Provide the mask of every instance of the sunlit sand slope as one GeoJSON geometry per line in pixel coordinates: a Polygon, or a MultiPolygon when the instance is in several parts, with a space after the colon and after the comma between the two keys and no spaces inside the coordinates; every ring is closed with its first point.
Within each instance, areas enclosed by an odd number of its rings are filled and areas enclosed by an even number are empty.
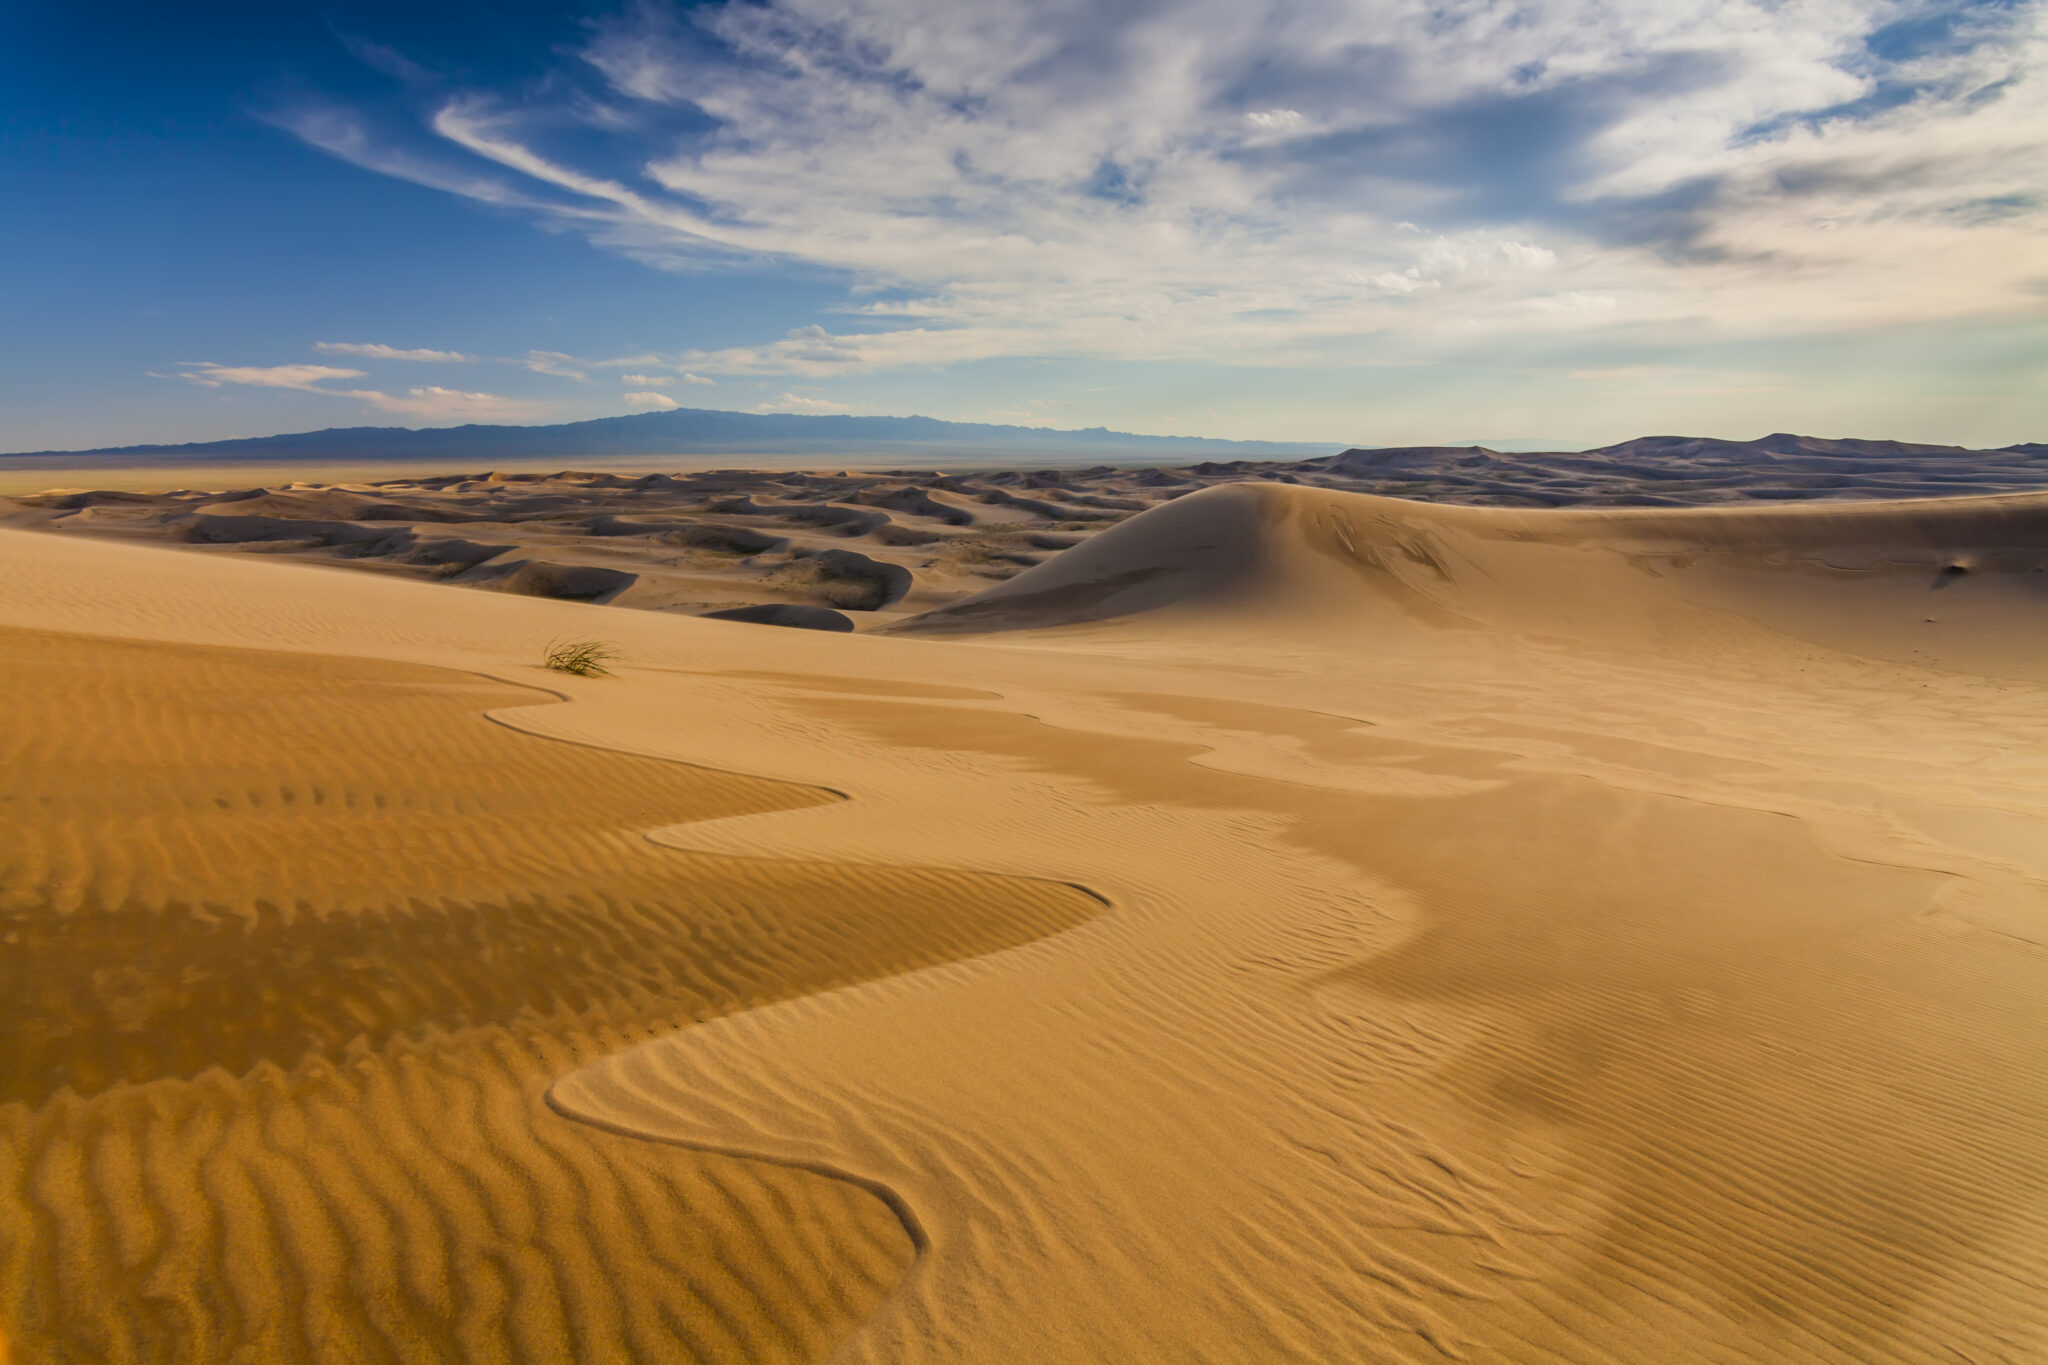
{"type": "Polygon", "coordinates": [[[836,1169],[898,1192],[926,1233],[927,1254],[840,1353],[845,1360],[2037,1360],[2048,1348],[2048,695],[2036,684],[2042,503],[2027,499],[1783,513],[1527,514],[1432,508],[1293,489],[1237,488],[1185,497],[911,629],[1059,627],[965,645],[939,681],[982,679],[998,698],[941,702],[818,694],[785,702],[841,733],[861,772],[862,802],[676,831],[684,846],[745,851],[775,831],[853,856],[950,816],[955,858],[1054,860],[1117,907],[1077,930],[1002,954],[734,1015],[588,1064],[553,1085],[555,1106],[613,1130],[836,1169]]]}
{"type": "Polygon", "coordinates": [[[1072,551],[1015,578],[894,627],[905,632],[979,632],[1076,624],[1148,613],[1231,610],[1259,620],[1287,619],[1329,629],[1411,634],[1416,626],[1531,634],[1687,654],[1700,652],[1702,631],[1780,652],[1790,638],[1895,660],[1939,658],[1955,665],[2048,679],[2048,634],[2015,638],[2014,621],[2048,608],[2048,495],[2024,494],[1914,501],[1683,510],[1573,509],[1534,511],[1446,506],[1273,484],[1237,484],[1197,492],[1112,528],[1072,551]]]}
{"type": "Polygon", "coordinates": [[[836,802],[834,793],[539,739],[486,721],[484,710],[552,703],[542,692],[404,664],[0,630],[0,942],[0,1305],[19,1360],[551,1360],[809,1358],[854,1327],[907,1265],[913,1247],[897,1216],[868,1193],[811,1174],[631,1143],[558,1118],[537,1102],[549,1076],[635,1038],[750,1005],[1006,945],[1059,929],[1100,908],[1070,888],[965,874],[691,855],[649,845],[642,832],[667,824],[836,802]]]}
{"type": "Polygon", "coordinates": [[[2048,688],[2041,684],[2036,500],[1702,514],[1456,512],[1309,489],[1201,492],[1140,515],[922,627],[967,625],[972,639],[777,631],[77,539],[0,533],[0,624],[18,630],[21,804],[7,863],[101,970],[80,977],[43,936],[8,1015],[37,1022],[7,1115],[6,1309],[29,1358],[150,1358],[158,1342],[245,1341],[253,1357],[834,1358],[850,1361],[2036,1361],[2048,1353],[2048,688]],[[615,679],[551,679],[529,665],[544,640],[571,633],[616,639],[627,657],[615,679]],[[154,944],[192,970],[125,973],[154,944]],[[560,686],[560,704],[478,675],[560,686]]]}

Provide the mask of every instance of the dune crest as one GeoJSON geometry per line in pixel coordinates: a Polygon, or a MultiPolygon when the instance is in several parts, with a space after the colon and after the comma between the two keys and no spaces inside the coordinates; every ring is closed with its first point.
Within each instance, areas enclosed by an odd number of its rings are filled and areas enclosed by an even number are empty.
{"type": "MultiPolygon", "coordinates": [[[[1408,634],[1423,628],[1554,635],[1593,644],[1651,649],[1690,648],[1688,628],[1717,637],[1756,629],[1903,662],[1907,657],[2048,679],[2048,643],[2010,631],[2009,616],[2048,604],[2048,494],[1735,508],[1526,510],[1438,505],[1293,485],[1238,483],[1201,490],[1133,517],[1035,569],[888,628],[906,634],[976,633],[1069,626],[1146,615],[1173,621],[1226,611],[1245,624],[1299,633],[1325,628],[1408,634]]],[[[1753,640],[1765,652],[1783,644],[1753,640]]]]}

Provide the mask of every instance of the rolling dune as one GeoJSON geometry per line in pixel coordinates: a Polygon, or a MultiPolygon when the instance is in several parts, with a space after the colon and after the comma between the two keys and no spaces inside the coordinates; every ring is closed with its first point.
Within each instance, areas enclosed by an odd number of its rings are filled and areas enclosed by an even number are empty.
{"type": "Polygon", "coordinates": [[[1671,510],[1597,509],[1518,510],[1418,504],[1369,495],[1242,482],[1203,490],[1121,524],[1039,568],[894,626],[898,632],[949,633],[1070,625],[1147,613],[1232,611],[1260,620],[1414,634],[1413,627],[1448,626],[1519,635],[1544,634],[1649,651],[1686,651],[1704,613],[1719,613],[1738,631],[1758,625],[1780,635],[1901,662],[1910,657],[2048,680],[2048,638],[2011,630],[2013,617],[2048,607],[2048,496],[2027,494],[1908,501],[1671,510]]]}
{"type": "Polygon", "coordinates": [[[5,1313],[21,1359],[206,1357],[219,1340],[271,1357],[971,1360],[2031,1361],[2048,1354],[2048,666],[2040,640],[2048,497],[1685,510],[1444,508],[1317,488],[1233,483],[1145,510],[978,594],[872,634],[780,631],[85,540],[0,532],[9,697],[7,822],[8,1018],[29,1024],[5,1074],[5,1313]],[[553,680],[530,666],[540,642],[573,629],[619,643],[619,677],[553,680]]]}
{"type": "Polygon", "coordinates": [[[27,1360],[422,1359],[809,1358],[867,1313],[912,1250],[897,1217],[864,1192],[800,1172],[651,1149],[559,1121],[536,1103],[549,1075],[630,1039],[731,1010],[1048,933],[1100,908],[1069,889],[966,875],[708,857],[661,851],[639,837],[647,827],[836,801],[830,793],[537,739],[482,721],[480,711],[547,701],[534,691],[435,668],[12,630],[0,633],[7,776],[0,989],[10,1040],[0,1061],[0,1301],[27,1360]]]}
{"type": "MultiPolygon", "coordinates": [[[[1244,486],[1200,492],[1113,528],[1044,567],[897,630],[1024,630],[1034,652],[1174,661],[1184,687],[1239,696],[1034,695],[1028,707],[815,698],[807,709],[864,737],[869,791],[890,781],[914,811],[919,788],[1036,783],[1047,795],[988,835],[988,844],[1054,850],[1119,908],[1086,928],[1009,954],[727,1018],[589,1064],[551,1088],[556,1106],[619,1131],[836,1167],[898,1190],[927,1226],[929,1256],[840,1353],[845,1359],[2026,1359],[2048,1348],[2048,1108],[2040,988],[2048,936],[2041,863],[1937,838],[1929,808],[2044,828],[2043,708],[2036,638],[2014,627],[2037,609],[2048,512],[2039,498],[1771,511],[1529,513],[1439,508],[1292,488],[1244,486]],[[1922,634],[1931,599],[1972,629],[1922,634]],[[1978,782],[1955,759],[1974,750],[2000,770],[1978,782]]],[[[859,813],[822,809],[773,818],[824,833],[859,813]]]]}

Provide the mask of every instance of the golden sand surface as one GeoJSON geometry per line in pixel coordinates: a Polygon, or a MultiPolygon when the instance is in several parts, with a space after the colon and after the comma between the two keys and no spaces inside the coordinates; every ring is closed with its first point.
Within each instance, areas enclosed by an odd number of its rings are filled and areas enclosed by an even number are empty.
{"type": "Polygon", "coordinates": [[[1313,489],[1234,485],[1146,511],[992,590],[877,634],[827,635],[495,595],[128,544],[0,532],[7,653],[7,1017],[26,1044],[6,1061],[2,1300],[18,1359],[447,1358],[970,1360],[2030,1361],[2048,1356],[2048,827],[2048,501],[2035,496],[1714,512],[1456,510],[1313,489]],[[618,643],[618,676],[569,680],[533,667],[542,643],[572,633],[618,643]]]}
{"type": "Polygon", "coordinates": [[[531,690],[440,669],[314,656],[0,630],[0,686],[7,698],[0,979],[9,1043],[0,1058],[0,1207],[8,1230],[0,1286],[25,1359],[419,1359],[811,1358],[858,1322],[909,1263],[911,1241],[888,1207],[853,1187],[804,1172],[628,1142],[558,1118],[538,1102],[549,1076],[633,1039],[777,998],[983,951],[1061,927],[1100,908],[1069,888],[958,874],[681,854],[646,843],[643,828],[837,800],[811,789],[542,740],[485,722],[482,712],[549,700],[531,690]]]}

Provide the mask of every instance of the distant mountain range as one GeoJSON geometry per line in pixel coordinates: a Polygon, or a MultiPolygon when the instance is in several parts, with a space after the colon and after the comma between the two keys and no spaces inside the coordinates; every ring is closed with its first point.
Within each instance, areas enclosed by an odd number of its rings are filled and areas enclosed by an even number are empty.
{"type": "Polygon", "coordinates": [[[1264,442],[956,422],[920,417],[765,414],[677,408],[670,411],[539,426],[469,425],[446,428],[357,427],[221,441],[0,455],[25,466],[89,468],[114,463],[172,467],[189,464],[432,462],[448,470],[560,460],[567,466],[677,456],[816,456],[872,466],[878,456],[912,467],[1020,464],[1196,467],[1203,475],[1332,476],[1418,497],[1535,502],[1584,499],[1594,489],[1635,503],[1687,502],[1711,489],[1744,489],[1747,497],[1801,496],[1833,490],[1863,496],[1906,496],[2048,487],[2048,445],[2028,442],[1991,450],[1880,440],[1820,438],[1780,432],[1749,441],[1654,435],[1586,451],[1506,451],[1479,445],[1339,448],[1340,443],[1264,442]]]}
{"type": "Polygon", "coordinates": [[[1144,457],[1153,461],[1182,455],[1288,459],[1335,452],[1343,443],[1254,442],[1197,437],[1136,435],[1099,428],[1069,430],[945,421],[924,417],[759,414],[687,408],[553,425],[467,425],[445,428],[357,427],[208,442],[143,445],[75,451],[16,452],[1,459],[122,456],[139,461],[354,461],[444,459],[465,463],[511,459],[730,454],[837,455],[887,454],[926,459],[1052,456],[1144,457]]]}

